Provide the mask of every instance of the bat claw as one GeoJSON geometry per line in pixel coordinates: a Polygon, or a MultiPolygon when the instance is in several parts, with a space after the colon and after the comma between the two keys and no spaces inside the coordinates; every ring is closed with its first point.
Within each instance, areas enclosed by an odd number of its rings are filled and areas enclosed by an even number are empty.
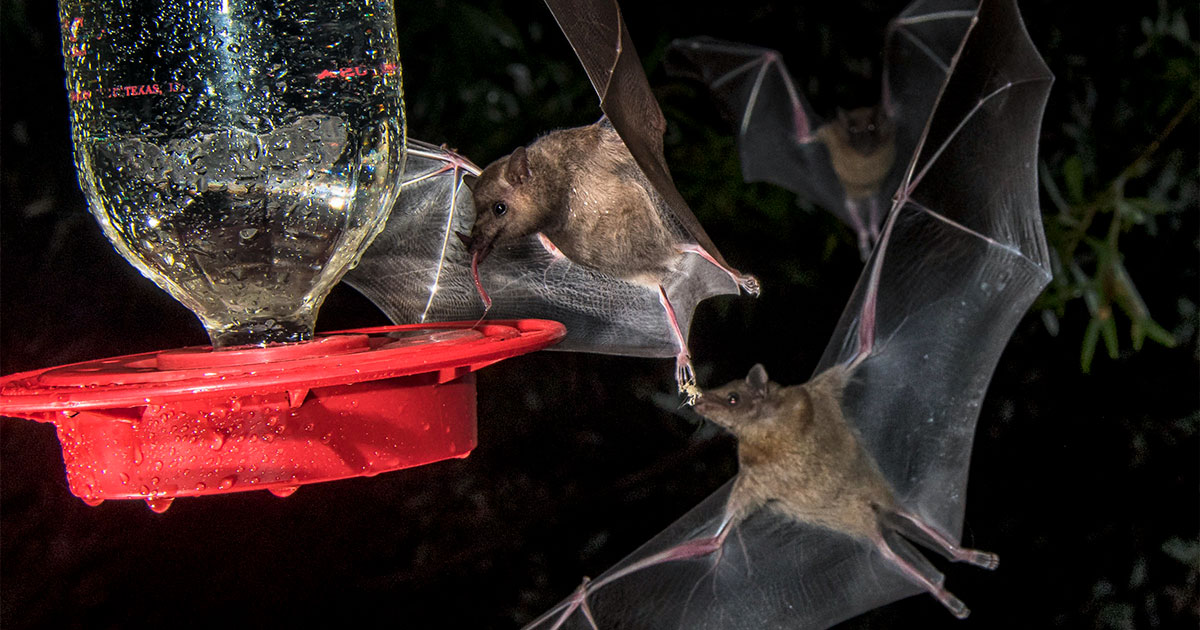
{"type": "Polygon", "coordinates": [[[679,392],[685,396],[685,405],[692,406],[698,400],[702,393],[696,384],[694,370],[689,358],[684,355],[677,363],[676,376],[679,392]]]}

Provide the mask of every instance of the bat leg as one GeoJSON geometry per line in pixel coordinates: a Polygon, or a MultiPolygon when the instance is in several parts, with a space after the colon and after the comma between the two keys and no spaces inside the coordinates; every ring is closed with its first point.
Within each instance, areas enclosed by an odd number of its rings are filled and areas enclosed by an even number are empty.
{"type": "Polygon", "coordinates": [[[966,618],[971,613],[964,603],[943,587],[944,576],[915,548],[897,533],[886,529],[881,532],[881,537],[875,541],[876,546],[886,559],[902,572],[906,577],[919,585],[937,599],[956,617],[960,619],[966,618]]]}
{"type": "Polygon", "coordinates": [[[678,246],[679,252],[696,254],[728,274],[739,287],[748,294],[752,296],[758,296],[761,292],[761,286],[759,281],[755,276],[748,274],[743,274],[736,270],[721,264],[715,260],[713,256],[697,244],[682,244],[678,246]]]}
{"type": "Polygon", "coordinates": [[[856,234],[858,246],[862,260],[866,261],[870,256],[874,240],[878,238],[877,229],[873,227],[869,228],[864,222],[863,211],[858,200],[847,198],[844,203],[852,228],[856,234]]]}
{"type": "Polygon", "coordinates": [[[692,405],[701,393],[697,385],[688,347],[678,322],[675,311],[668,298],[664,289],[660,284],[659,288],[659,299],[666,313],[669,324],[678,349],[676,357],[676,377],[679,390],[686,398],[686,403],[692,405]]]}
{"type": "Polygon", "coordinates": [[[909,538],[938,553],[949,560],[956,562],[965,562],[986,569],[993,570],[998,567],[999,559],[995,553],[961,547],[942,534],[915,515],[903,510],[880,512],[881,522],[909,538]]]}
{"type": "Polygon", "coordinates": [[[882,218],[881,213],[882,207],[877,195],[873,195],[870,199],[869,225],[870,239],[872,247],[880,240],[880,228],[882,224],[882,218]]]}

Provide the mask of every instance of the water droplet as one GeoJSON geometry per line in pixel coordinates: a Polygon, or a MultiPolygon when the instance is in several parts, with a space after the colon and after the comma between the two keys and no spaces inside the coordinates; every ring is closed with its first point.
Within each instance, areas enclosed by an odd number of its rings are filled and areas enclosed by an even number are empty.
{"type": "Polygon", "coordinates": [[[122,484],[126,484],[129,482],[130,478],[128,474],[124,472],[120,472],[122,473],[119,473],[119,478],[122,484]]]}
{"type": "Polygon", "coordinates": [[[295,493],[298,489],[300,485],[290,485],[286,486],[278,486],[269,488],[269,491],[276,496],[281,498],[285,498],[295,493]]]}
{"type": "Polygon", "coordinates": [[[221,479],[217,487],[221,490],[228,490],[233,487],[236,482],[236,475],[231,475],[221,479]]]}
{"type": "MultiPolygon", "coordinates": [[[[245,240],[250,240],[257,234],[258,230],[257,228],[246,228],[239,232],[240,237],[245,240]]],[[[232,411],[236,411],[241,408],[239,404],[238,408],[231,409],[232,411]]]]}
{"type": "Polygon", "coordinates": [[[104,502],[104,498],[83,497],[79,497],[87,506],[94,507],[98,506],[104,502]]]}
{"type": "Polygon", "coordinates": [[[157,498],[146,498],[145,501],[147,505],[153,512],[161,514],[165,512],[170,507],[174,500],[174,497],[161,497],[157,498]]]}
{"type": "Polygon", "coordinates": [[[208,443],[210,449],[215,450],[220,450],[223,446],[225,441],[225,437],[221,432],[215,431],[210,431],[206,436],[206,440],[208,443]]]}

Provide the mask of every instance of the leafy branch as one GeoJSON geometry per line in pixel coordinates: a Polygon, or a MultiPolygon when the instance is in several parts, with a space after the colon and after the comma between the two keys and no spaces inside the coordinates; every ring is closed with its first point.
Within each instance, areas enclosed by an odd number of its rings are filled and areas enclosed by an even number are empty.
{"type": "Polygon", "coordinates": [[[1155,139],[1103,189],[1089,197],[1085,192],[1084,166],[1079,154],[1070,155],[1063,163],[1061,174],[1066,190],[1062,190],[1044,162],[1041,166],[1042,181],[1048,196],[1057,209],[1057,215],[1047,218],[1047,228],[1054,251],[1055,278],[1042,304],[1060,317],[1071,300],[1082,297],[1091,317],[1084,334],[1081,352],[1081,368],[1085,373],[1090,370],[1098,344],[1102,339],[1109,358],[1119,357],[1120,346],[1114,306],[1129,319],[1131,346],[1140,351],[1146,338],[1168,347],[1176,345],[1175,337],[1151,317],[1149,310],[1124,265],[1119,245],[1119,236],[1131,227],[1148,225],[1152,217],[1168,212],[1171,207],[1164,198],[1151,196],[1131,197],[1126,194],[1128,184],[1152,173],[1173,178],[1175,174],[1163,166],[1156,170],[1156,155],[1181,124],[1188,119],[1200,101],[1200,93],[1193,93],[1155,139]],[[1090,274],[1076,251],[1081,244],[1086,245],[1094,267],[1090,274]],[[1094,228],[1103,217],[1109,219],[1103,238],[1093,235],[1094,228]]]}

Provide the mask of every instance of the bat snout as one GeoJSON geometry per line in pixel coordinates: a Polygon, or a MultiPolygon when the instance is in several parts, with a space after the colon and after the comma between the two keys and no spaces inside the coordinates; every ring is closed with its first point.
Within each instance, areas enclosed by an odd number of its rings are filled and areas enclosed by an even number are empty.
{"type": "Polygon", "coordinates": [[[472,236],[455,230],[454,234],[467,249],[469,252],[473,253],[472,244],[474,240],[472,236]]]}
{"type": "Polygon", "coordinates": [[[717,408],[717,404],[712,399],[712,397],[702,392],[696,399],[693,405],[693,409],[702,416],[709,417],[712,411],[713,411],[717,408]]]}
{"type": "Polygon", "coordinates": [[[468,253],[472,255],[476,262],[482,262],[488,255],[493,247],[495,238],[487,238],[477,233],[479,231],[474,229],[470,235],[455,231],[455,234],[467,249],[468,253]]]}

